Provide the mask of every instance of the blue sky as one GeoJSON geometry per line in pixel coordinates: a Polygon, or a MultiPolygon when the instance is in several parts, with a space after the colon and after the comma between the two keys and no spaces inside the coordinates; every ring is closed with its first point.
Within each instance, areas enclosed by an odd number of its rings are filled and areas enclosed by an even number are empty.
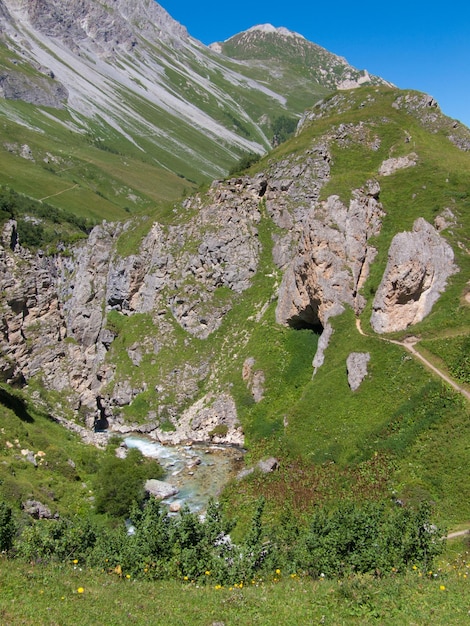
{"type": "Polygon", "coordinates": [[[296,2],[269,0],[236,0],[232,3],[218,0],[161,0],[160,4],[179,22],[186,26],[190,35],[206,44],[226,39],[257,24],[270,23],[277,27],[282,26],[299,33],[330,51],[346,58],[351,65],[382,77],[399,87],[419,90],[434,96],[445,114],[458,119],[470,127],[470,5],[463,1],[434,2],[418,0],[387,2],[368,1],[360,2],[337,0],[332,4],[315,0],[300,0],[296,2]]]}

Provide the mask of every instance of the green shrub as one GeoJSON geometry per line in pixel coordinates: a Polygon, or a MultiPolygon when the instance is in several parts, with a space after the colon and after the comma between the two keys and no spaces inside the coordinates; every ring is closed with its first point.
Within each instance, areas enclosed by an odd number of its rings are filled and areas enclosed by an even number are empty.
{"type": "Polygon", "coordinates": [[[146,479],[161,477],[163,472],[159,464],[153,460],[145,459],[138,449],[130,449],[125,459],[120,459],[111,452],[104,460],[96,476],[95,485],[95,505],[98,513],[106,513],[113,517],[122,517],[127,515],[133,502],[142,503],[145,497],[144,483],[146,479]]]}
{"type": "Polygon", "coordinates": [[[416,565],[428,570],[434,557],[442,552],[444,545],[441,540],[442,532],[429,521],[429,505],[423,504],[416,511],[410,508],[400,507],[390,510],[382,504],[370,503],[363,505],[345,503],[333,511],[327,512],[321,509],[314,513],[309,529],[299,547],[301,554],[298,560],[312,576],[338,577],[356,573],[372,572],[378,574],[401,570],[411,565],[416,565]]]}
{"type": "Polygon", "coordinates": [[[297,124],[297,120],[289,117],[285,115],[281,115],[274,119],[271,126],[273,134],[273,145],[277,145],[283,142],[292,137],[295,131],[297,124]]]}
{"type": "Polygon", "coordinates": [[[254,153],[250,152],[243,155],[237,163],[230,169],[229,174],[230,176],[236,174],[240,173],[247,169],[258,162],[261,158],[259,154],[254,153]]]}
{"type": "Polygon", "coordinates": [[[0,552],[8,552],[12,546],[16,531],[16,525],[13,516],[12,509],[3,502],[0,502],[0,552]]]}
{"type": "Polygon", "coordinates": [[[88,519],[77,518],[73,521],[65,519],[58,520],[41,519],[24,528],[21,535],[16,544],[17,552],[19,556],[29,561],[44,561],[69,562],[76,559],[84,562],[94,545],[98,535],[95,525],[88,519]]]}

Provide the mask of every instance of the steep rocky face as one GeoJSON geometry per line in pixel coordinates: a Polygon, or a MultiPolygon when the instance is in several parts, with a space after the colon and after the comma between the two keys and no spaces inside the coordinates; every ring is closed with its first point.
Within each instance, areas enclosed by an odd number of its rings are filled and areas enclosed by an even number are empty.
{"type": "Polygon", "coordinates": [[[394,238],[389,250],[387,267],[374,299],[371,320],[372,328],[378,333],[399,331],[419,322],[431,311],[432,307],[445,288],[448,278],[458,270],[454,262],[454,255],[451,247],[432,225],[420,218],[414,223],[412,232],[399,233],[394,238]]]}
{"type": "Polygon", "coordinates": [[[21,100],[36,105],[57,108],[63,108],[68,96],[68,91],[62,84],[54,80],[50,77],[41,77],[31,78],[19,73],[11,72],[3,72],[0,76],[0,98],[4,98],[10,100],[21,100]]]}
{"type": "Polygon", "coordinates": [[[0,267],[0,279],[4,296],[2,322],[2,362],[1,367],[3,376],[13,383],[26,380],[38,372],[40,365],[35,357],[37,353],[52,345],[57,355],[61,350],[58,344],[64,336],[64,323],[56,293],[52,289],[54,270],[48,260],[40,256],[35,257],[18,246],[16,242],[16,223],[8,222],[3,230],[0,267]]]}
{"type": "MultiPolygon", "coordinates": [[[[258,266],[261,249],[257,231],[264,211],[279,226],[279,233],[273,243],[273,255],[278,267],[285,267],[295,254],[295,246],[302,234],[301,221],[309,212],[328,176],[329,158],[326,145],[321,142],[312,146],[308,153],[271,165],[267,174],[215,182],[204,196],[195,196],[183,202],[180,211],[189,218],[179,225],[165,226],[155,222],[135,254],[123,258],[116,254],[116,242],[131,225],[102,224],[94,229],[85,243],[77,246],[68,255],[51,258],[30,254],[16,242],[13,222],[5,231],[1,256],[4,268],[2,287],[7,295],[3,308],[4,331],[2,343],[4,379],[25,382],[38,375],[47,388],[61,392],[69,407],[84,414],[89,427],[125,427],[119,417],[121,408],[131,403],[147,386],[134,386],[128,379],[117,378],[114,364],[106,357],[117,335],[107,323],[108,312],[113,311],[125,317],[147,314],[151,317],[156,333],[127,348],[130,360],[137,368],[145,356],[172,346],[174,330],[170,316],[184,331],[200,339],[205,339],[217,329],[232,306],[233,297],[249,288],[258,266]],[[40,292],[41,307],[31,305],[40,292]]],[[[178,407],[198,398],[198,382],[208,378],[211,364],[202,361],[197,367],[188,366],[157,382],[157,391],[161,400],[172,390],[173,406],[166,406],[167,414],[177,419],[178,407]]],[[[190,413],[192,424],[181,421],[176,437],[189,433],[209,433],[217,424],[217,414],[221,426],[227,426],[226,440],[239,442],[234,407],[222,391],[223,401],[205,401],[198,411],[190,413]]],[[[255,371],[250,383],[257,401],[263,397],[263,372],[255,371]]],[[[154,429],[158,428],[158,415],[154,415],[154,429]]],[[[169,438],[162,431],[159,438],[169,438]]]]}
{"type": "Polygon", "coordinates": [[[280,288],[276,317],[278,323],[290,325],[295,328],[309,327],[323,330],[313,364],[315,369],[323,364],[323,354],[331,336],[332,330],[329,318],[339,314],[344,310],[344,305],[349,305],[358,315],[363,309],[365,302],[359,291],[368,275],[370,265],[376,254],[375,248],[369,244],[369,239],[379,233],[383,214],[382,206],[378,200],[380,187],[377,182],[369,181],[367,186],[354,192],[347,208],[337,196],[331,196],[324,202],[314,206],[305,221],[297,254],[286,269],[280,288]]]}
{"type": "Polygon", "coordinates": [[[348,304],[359,313],[363,309],[364,301],[358,292],[368,274],[369,265],[376,253],[375,249],[368,245],[369,238],[378,234],[381,225],[382,207],[378,201],[379,191],[378,183],[370,182],[366,189],[356,190],[348,207],[343,204],[337,196],[330,196],[327,201],[313,208],[304,225],[302,236],[297,255],[286,271],[279,292],[279,302],[276,314],[277,321],[296,327],[309,326],[325,326],[330,316],[338,313],[344,304],[348,304]]]}
{"type": "MultiPolygon", "coordinates": [[[[107,361],[106,355],[115,337],[113,330],[107,327],[107,312],[115,311],[122,315],[149,314],[152,318],[157,339],[145,338],[128,349],[129,358],[137,368],[148,351],[158,353],[162,346],[172,346],[174,329],[167,312],[184,331],[203,339],[218,328],[224,315],[231,307],[230,299],[217,304],[217,288],[225,288],[230,293],[241,293],[249,287],[257,267],[260,248],[257,238],[257,225],[260,219],[259,201],[267,186],[263,178],[243,178],[212,185],[204,206],[198,196],[186,201],[182,210],[194,215],[185,225],[165,228],[155,222],[136,254],[123,258],[115,253],[116,240],[125,232],[126,226],[105,223],[95,228],[86,243],[78,246],[68,255],[49,258],[40,253],[33,255],[18,244],[15,223],[11,221],[4,230],[1,251],[1,288],[5,294],[2,310],[2,368],[4,380],[22,384],[39,375],[46,388],[61,392],[69,407],[84,414],[89,428],[117,425],[114,414],[146,389],[146,385],[135,387],[126,379],[115,379],[115,366],[107,361]]],[[[240,439],[232,409],[217,400],[201,407],[204,417],[199,416],[197,423],[180,427],[178,436],[185,437],[192,430],[207,439],[219,420],[227,429],[222,438],[234,442],[240,439]]],[[[197,382],[208,376],[208,364],[203,362],[196,368],[189,366],[158,382],[158,391],[162,398],[169,389],[174,389],[176,406],[185,404],[199,393],[197,382]]],[[[168,407],[169,415],[178,413],[176,408],[168,407]]]]}
{"type": "Polygon", "coordinates": [[[65,3],[55,0],[2,0],[9,9],[10,13],[27,19],[33,27],[49,37],[56,38],[63,42],[69,47],[77,51],[86,43],[88,47],[106,55],[112,54],[116,47],[130,50],[136,45],[141,36],[152,31],[166,41],[188,37],[186,29],[170,17],[162,7],[152,0],[141,0],[132,3],[107,1],[98,3],[86,0],[65,3]]]}
{"type": "MultiPolygon", "coordinates": [[[[377,241],[384,240],[381,231],[387,208],[383,206],[380,186],[420,168],[420,155],[407,153],[407,137],[396,147],[403,156],[382,159],[392,151],[382,150],[377,121],[337,123],[337,118],[328,131],[302,139],[302,148],[267,161],[262,173],[214,182],[207,191],[186,199],[176,208],[172,225],[154,222],[130,256],[119,255],[120,242],[131,235],[136,223],[117,224],[103,223],[92,230],[87,240],[51,257],[22,249],[13,220],[3,228],[0,253],[0,288],[4,296],[1,302],[0,369],[5,382],[41,387],[61,394],[53,410],[66,415],[68,409],[91,429],[140,430],[166,441],[193,439],[239,443],[243,440],[230,381],[216,374],[223,361],[243,354],[238,371],[250,402],[262,403],[268,394],[270,381],[253,356],[243,352],[250,339],[243,323],[219,337],[229,312],[242,315],[256,323],[269,324],[262,315],[277,298],[276,323],[321,332],[313,365],[315,370],[323,364],[324,352],[333,331],[331,318],[349,307],[359,316],[365,309],[366,297],[362,290],[375,258],[377,241]],[[349,199],[324,192],[331,180],[335,158],[350,147],[374,158],[375,179],[366,165],[363,185],[348,193],[349,199]],[[250,289],[264,272],[262,302],[250,289]],[[140,424],[132,423],[132,404],[141,405],[140,424]],[[248,292],[254,309],[247,314],[244,292],[248,292]]],[[[457,216],[448,208],[435,218],[436,229],[422,218],[416,220],[413,231],[396,234],[390,247],[388,263],[373,302],[372,327],[377,334],[405,329],[427,315],[456,269],[452,249],[440,232],[456,225],[457,216]]],[[[353,354],[347,365],[351,389],[356,389],[367,373],[368,354],[353,354]]]]}

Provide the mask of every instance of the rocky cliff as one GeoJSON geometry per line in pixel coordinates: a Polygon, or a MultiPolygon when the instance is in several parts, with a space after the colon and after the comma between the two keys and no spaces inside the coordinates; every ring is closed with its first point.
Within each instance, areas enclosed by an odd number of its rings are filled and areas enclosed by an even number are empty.
{"type": "MultiPolygon", "coordinates": [[[[263,316],[269,304],[276,301],[275,324],[322,334],[312,366],[316,369],[324,364],[324,353],[333,332],[332,319],[350,307],[358,317],[371,308],[371,328],[378,334],[409,328],[429,314],[452,275],[458,271],[454,251],[443,235],[456,218],[449,209],[436,215],[434,226],[422,217],[415,220],[413,230],[395,233],[388,248],[388,260],[381,270],[382,278],[373,297],[364,289],[376,261],[384,220],[391,227],[381,188],[392,178],[420,167],[420,154],[407,152],[407,139],[402,140],[402,157],[377,158],[383,139],[377,122],[335,123],[322,133],[304,134],[302,146],[267,160],[257,173],[214,182],[206,192],[190,197],[177,206],[173,224],[154,222],[131,255],[119,255],[119,243],[130,238],[136,223],[104,223],[94,228],[87,240],[53,256],[26,250],[18,239],[14,220],[3,227],[0,254],[1,325],[1,370],[4,382],[29,388],[36,400],[47,399],[52,411],[87,425],[88,429],[143,430],[164,441],[195,439],[243,443],[243,435],[229,381],[219,370],[226,359],[233,359],[250,338],[243,324],[227,328],[228,313],[239,309],[260,275],[269,277],[270,291],[251,313],[254,323],[267,323],[263,316]],[[361,186],[350,189],[348,199],[327,191],[343,150],[357,149],[374,160],[375,176],[365,175],[361,186]],[[140,405],[140,420],[131,417],[140,405]]],[[[250,355],[237,372],[255,403],[265,401],[265,375],[250,355]]],[[[359,376],[353,376],[355,390],[366,374],[367,354],[359,376]]]]}

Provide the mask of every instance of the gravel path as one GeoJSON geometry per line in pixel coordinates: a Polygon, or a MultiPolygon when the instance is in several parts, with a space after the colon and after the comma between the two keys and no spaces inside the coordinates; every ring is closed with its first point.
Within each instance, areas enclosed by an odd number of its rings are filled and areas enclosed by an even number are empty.
{"type": "MultiPolygon", "coordinates": [[[[470,400],[470,392],[468,391],[452,379],[444,372],[430,362],[429,360],[416,350],[414,346],[418,343],[418,339],[414,337],[403,341],[389,339],[374,334],[373,337],[389,343],[392,343],[400,346],[404,348],[423,363],[428,369],[432,371],[453,388],[470,400]]],[[[362,329],[360,318],[356,318],[356,327],[359,333],[364,336],[372,336],[366,334],[362,329]]]]}

